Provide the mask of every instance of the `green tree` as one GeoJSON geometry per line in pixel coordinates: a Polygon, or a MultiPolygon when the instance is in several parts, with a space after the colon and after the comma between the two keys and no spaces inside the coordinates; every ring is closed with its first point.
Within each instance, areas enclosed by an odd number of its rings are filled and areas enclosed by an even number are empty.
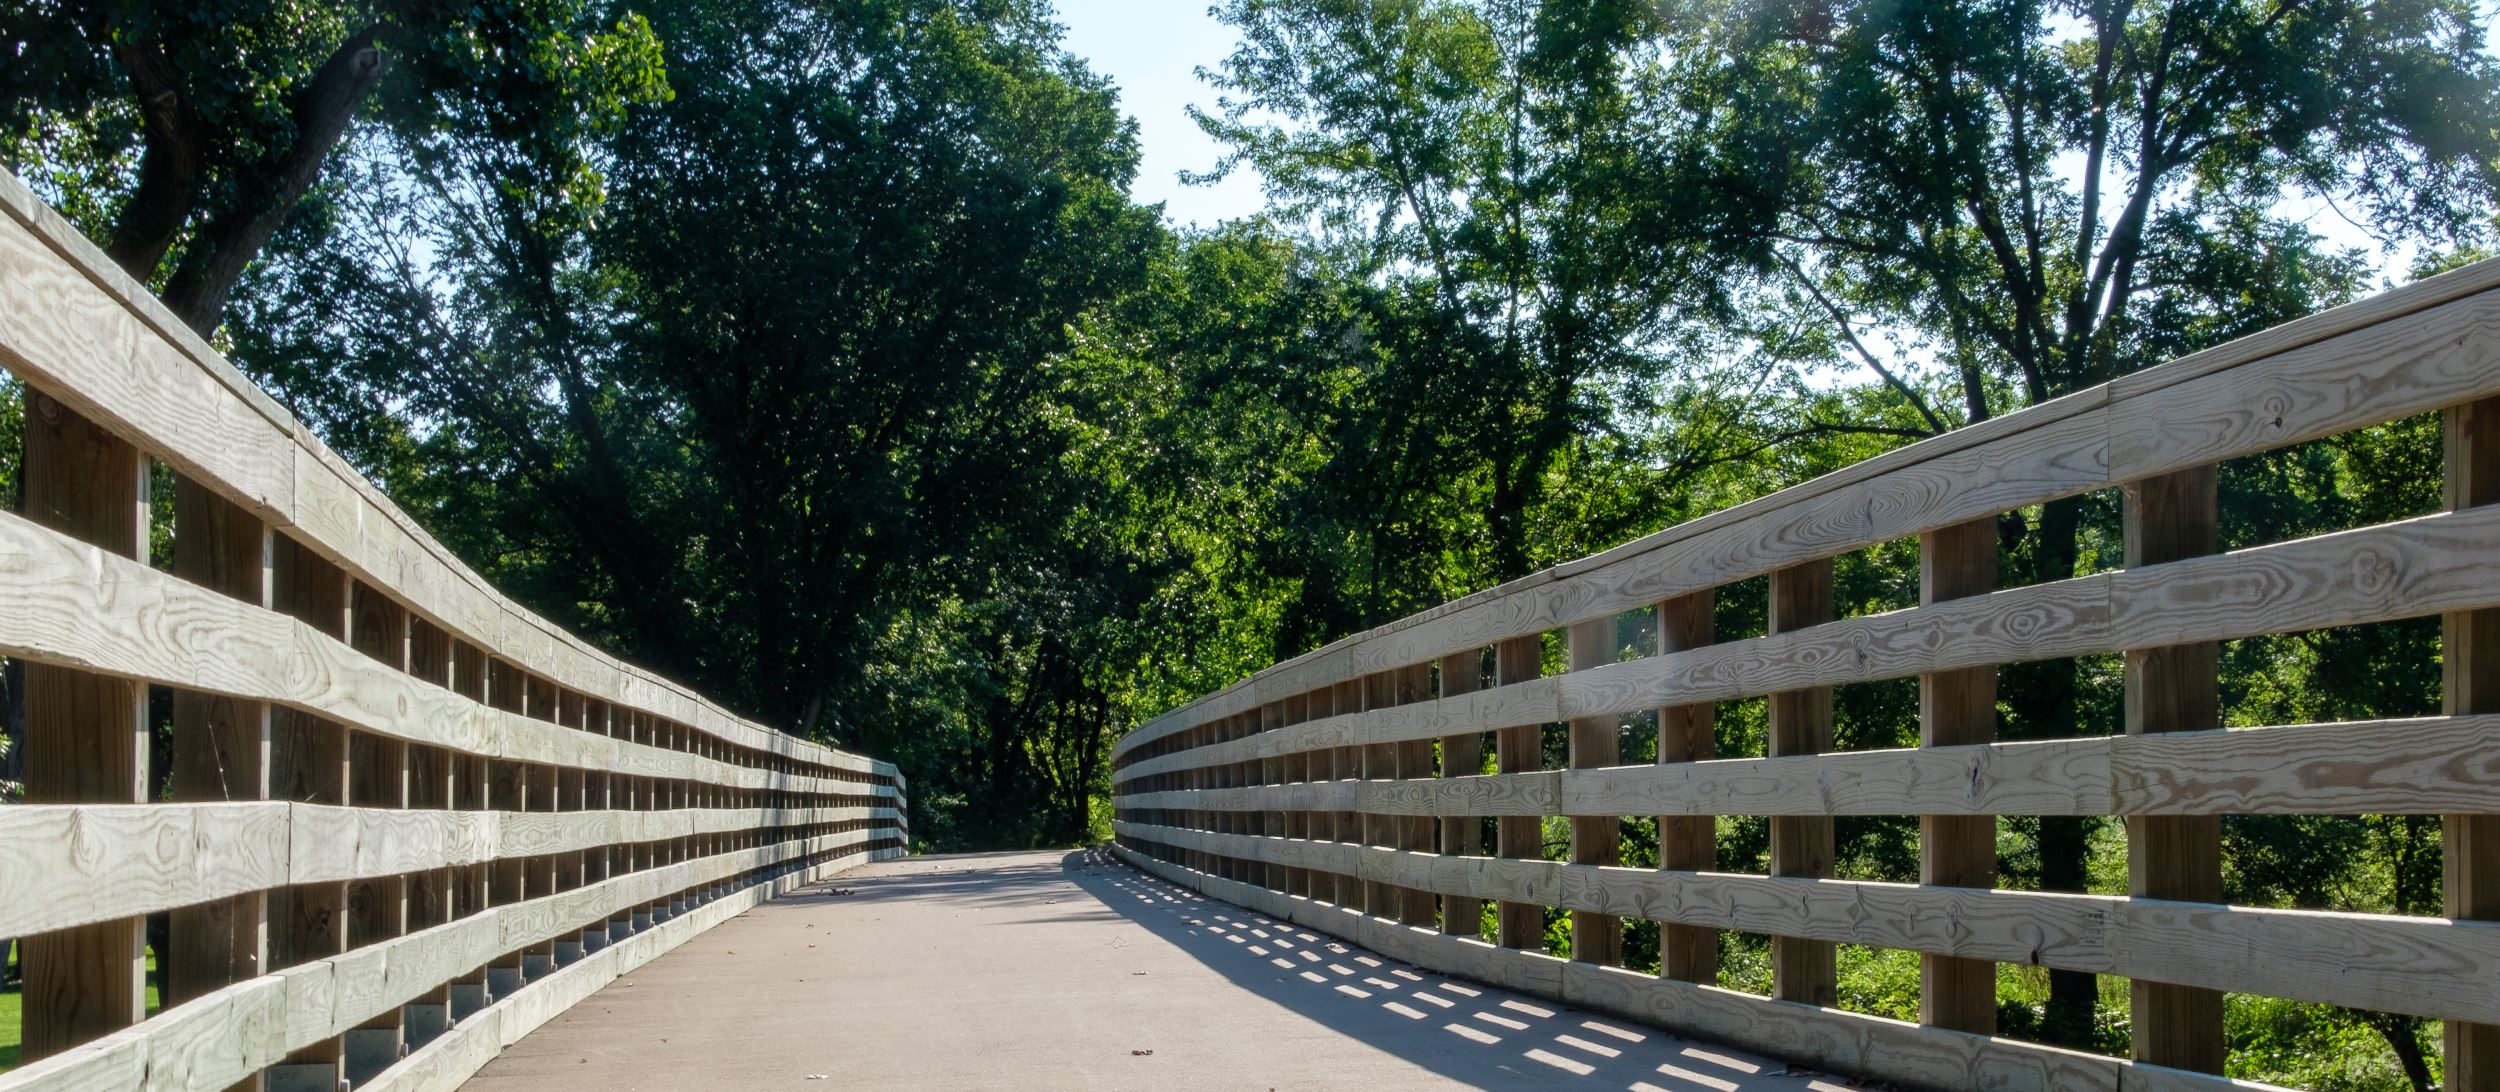
{"type": "Polygon", "coordinates": [[[1487,581],[1519,576],[1583,541],[1536,522],[1566,452],[1627,414],[1646,412],[1678,338],[1696,336],[1714,285],[1652,131],[1669,109],[1643,44],[1646,4],[1545,4],[1514,0],[1230,0],[1216,12],[1241,30],[1242,44],[1210,78],[1225,97],[1198,122],[1232,149],[1216,174],[1247,165],[1261,172],[1282,222],[1312,224],[1314,240],[1371,290],[1381,351],[1373,434],[1341,450],[1372,511],[1365,535],[1383,573],[1428,560],[1404,596],[1376,594],[1367,614],[1374,621],[1487,581]],[[1462,559],[1458,579],[1431,580],[1445,555],[1462,559]]]}
{"type": "Polygon", "coordinates": [[[641,18],[578,0],[528,0],[480,5],[413,0],[265,0],[183,5],[131,0],[8,0],[0,3],[0,46],[13,62],[0,72],[0,157],[45,186],[126,272],[158,288],[178,317],[204,334],[217,328],[234,285],[332,163],[333,153],[360,120],[378,123],[410,136],[457,136],[506,144],[530,160],[532,171],[513,179],[548,201],[581,210],[596,203],[600,184],[586,145],[634,103],[649,101],[663,90],[658,42],[641,18]]]}
{"type": "MultiPolygon", "coordinates": [[[[2486,229],[2500,162],[2500,66],[2486,55],[2474,10],[2467,3],[2088,2],[2000,2],[1693,5],[1666,22],[1659,44],[1675,56],[1677,97],[1696,122],[1676,138],[1714,239],[1768,282],[1787,284],[1821,313],[1837,347],[1876,374],[1917,418],[1911,434],[1941,432],[2292,318],[2348,297],[2362,281],[2356,257],[2326,252],[2283,206],[2288,197],[2329,201],[2364,212],[2386,241],[2469,242],[2486,229]]],[[[2075,574],[2095,502],[2075,497],[2008,523],[2019,579],[2042,582],[2075,574]]],[[[2073,732],[2088,706],[2071,663],[2030,667],[2009,694],[2015,731],[2073,732]]],[[[2086,831],[2074,821],[2048,820],[2040,831],[2044,886],[2081,889],[2086,831]]],[[[2089,975],[2054,975],[2050,1033],[2086,1042],[2094,994],[2089,975]]]]}
{"type": "Polygon", "coordinates": [[[1085,313],[1139,284],[1162,233],[1125,195],[1137,150],[1106,84],[1059,50],[1041,4],[942,1],[757,4],[685,0],[648,12],[671,57],[668,101],[634,111],[595,147],[609,191],[593,217],[511,181],[531,168],[505,144],[453,130],[357,144],[341,178],[299,221],[235,332],[238,354],[458,548],[530,603],[762,719],[901,759],[926,803],[958,789],[997,808],[996,829],[1085,828],[1099,750],[1051,734],[1080,720],[1105,734],[1105,684],[1078,638],[1092,619],[1127,617],[1131,583],[1101,589],[1073,574],[1099,572],[1104,548],[1068,522],[1079,494],[1065,461],[1083,437],[1063,397],[1077,374],[1056,364],[1085,313]]]}

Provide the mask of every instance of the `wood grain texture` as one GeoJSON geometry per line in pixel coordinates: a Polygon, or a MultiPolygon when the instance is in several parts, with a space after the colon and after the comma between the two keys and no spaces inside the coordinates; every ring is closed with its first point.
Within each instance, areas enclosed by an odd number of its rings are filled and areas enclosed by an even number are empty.
{"type": "MultiPolygon", "coordinates": [[[[1569,723],[1568,762],[1572,769],[1606,768],[1620,763],[1620,722],[1613,716],[1577,718],[1569,723]]],[[[1619,917],[1577,909],[1571,916],[1572,934],[1571,959],[1619,967],[1623,959],[1623,924],[1619,917]]],[[[1610,865],[1620,863],[1621,821],[1614,816],[1577,816],[1570,819],[1570,856],[1575,864],[1610,865]]],[[[1616,619],[1613,615],[1572,625],[1566,632],[1570,670],[1581,671],[1609,664],[1617,660],[1616,619]]]]}
{"type": "MultiPolygon", "coordinates": [[[[2478,808],[2470,812],[2450,812],[2442,816],[2443,912],[2457,919],[2500,921],[2500,817],[2478,808]]],[[[2500,714],[2500,608],[2443,613],[2442,618],[2443,709],[2452,715],[2500,714]]],[[[2500,506],[2500,397],[2448,408],[2443,414],[2444,500],[2452,511],[2500,506]]],[[[2449,1021],[2442,1029],[2447,1088],[2477,1092],[2500,1091],[2500,1021],[2449,1021]]]]}
{"type": "MultiPolygon", "coordinates": [[[[1670,766],[1547,772],[1374,785],[1320,784],[1243,791],[1271,794],[1286,808],[1319,807],[1443,815],[1874,815],[1941,814],[1953,815],[2492,814],[2500,811],[2500,716],[2480,714],[2101,738],[2017,742],[1775,758],[1727,759],[1670,766]]],[[[1180,808],[1240,802],[1220,794],[1182,792],[1121,794],[1120,806],[1180,808]]]]}
{"type": "MultiPolygon", "coordinates": [[[[1817,754],[1832,749],[1833,693],[1828,686],[1768,694],[1768,745],[1771,758],[1817,754]]],[[[1770,635],[1782,635],[1832,622],[1834,615],[1833,564],[1826,559],[1774,571],[1770,576],[1768,622],[1770,635]]],[[[1775,935],[1771,938],[1774,998],[1822,1007],[1837,1004],[1836,952],[1830,942],[1807,937],[1775,935]]],[[[1770,816],[1770,869],[1773,876],[1823,878],[1833,871],[1836,844],[1835,823],[1827,814],[1770,816]]]]}
{"type": "Polygon", "coordinates": [[[1125,824],[1120,832],[1139,841],[1235,852],[1487,898],[1520,897],[1572,909],[1997,962],[2021,963],[2439,1018],[2500,1013],[2500,988],[2487,971],[2500,962],[2500,924],[2459,925],[2435,918],[2282,910],[2148,899],[1740,874],[1616,868],[1541,861],[1463,860],[1396,851],[1272,840],[1254,847],[1220,834],[1125,824]]]}
{"type": "Polygon", "coordinates": [[[2260,366],[2234,368],[2171,384],[2115,405],[2110,416],[2111,475],[2123,482],[2219,463],[2231,458],[2470,401],[2492,394],[2500,375],[2500,293],[2485,291],[2414,313],[2404,322],[2384,323],[2270,356],[2260,366]]]}
{"type": "MultiPolygon", "coordinates": [[[[0,1075],[0,1091],[211,1089],[229,1087],[289,1052],[334,1037],[430,989],[434,981],[484,961],[480,954],[540,927],[563,932],[606,917],[611,909],[669,891],[682,891],[805,859],[824,858],[811,873],[819,877],[871,860],[900,855],[898,850],[866,850],[867,833],[856,832],[727,853],[492,912],[229,986],[74,1051],[0,1075]]],[[[600,968],[629,969],[767,897],[791,889],[795,876],[758,879],[639,936],[650,938],[615,950],[609,962],[574,964],[592,969],[564,987],[563,970],[511,998],[528,1000],[538,1023],[589,994],[600,968]]],[[[409,1076],[440,1070],[425,1062],[404,1072],[398,1066],[367,1087],[400,1087],[409,1076]]],[[[491,1008],[454,1029],[496,1028],[501,1010],[491,1008]]]]}
{"type": "MultiPolygon", "coordinates": [[[[2217,547],[2219,516],[2216,467],[2206,464],[2128,483],[2123,502],[2125,560],[2131,571],[2211,554],[2217,547]]],[[[2213,640],[2125,650],[2124,716],[2127,735],[2218,728],[2220,724],[2219,645],[2213,640]]],[[[2220,902],[2223,897],[2220,818],[2197,815],[2136,815],[2127,818],[2129,893],[2145,898],[2220,902]]],[[[2220,1074],[2226,1058],[2221,992],[2136,977],[2131,979],[2132,1055],[2139,1061],[2220,1074]]]]}
{"type": "Polygon", "coordinates": [[[1327,745],[1372,744],[1478,729],[1744,697],[1988,665],[2239,638],[2500,606],[2500,584],[2486,579],[2488,543],[2500,536],[2500,506],[2486,506],[2227,553],[2086,576],[1827,624],[1492,688],[1394,711],[1395,715],[1341,714],[1249,740],[1167,755],[1131,766],[1130,776],[1327,745]]]}
{"type": "Polygon", "coordinates": [[[1381,919],[1342,914],[1161,861],[1120,845],[1113,852],[1136,868],[1217,898],[1333,935],[1430,969],[1622,1017],[1696,1038],[1769,1052],[1835,1071],[1921,1087],[1979,1090],[2013,1088],[2251,1091],[2268,1087],[2011,1040],[1941,1030],[1838,1010],[1779,1001],[1597,965],[1560,960],[1461,938],[1399,927],[1381,919]]]}
{"type": "MultiPolygon", "coordinates": [[[[130,681],[51,664],[28,664],[24,673],[24,718],[17,744],[23,748],[23,798],[30,803],[125,803],[145,800],[149,788],[144,691],[130,681]]],[[[149,463],[140,451],[51,397],[29,390],[25,401],[21,501],[27,516],[46,527],[135,566],[147,554],[149,463]]],[[[41,1059],[136,1022],[145,1016],[143,922],[122,918],[20,939],[23,990],[22,1058],[41,1059]]]]}
{"type": "MultiPolygon", "coordinates": [[[[1477,776],[1483,769],[1483,733],[1467,732],[1442,738],[1439,777],[1477,776]]],[[[1445,698],[1472,693],[1482,684],[1483,649],[1445,657],[1439,665],[1440,695],[1445,698]]],[[[1454,856],[1483,856],[1483,823],[1473,815],[1454,815],[1439,819],[1439,853],[1454,856]]],[[[1471,938],[1482,934],[1482,903],[1470,897],[1445,895],[1442,900],[1442,931],[1471,938]]]]}
{"type": "MultiPolygon", "coordinates": [[[[178,689],[172,694],[171,796],[176,801],[257,801],[269,797],[271,713],[267,704],[178,689]]],[[[163,978],[164,1003],[177,1004],[258,976],[267,965],[268,940],[267,885],[247,882],[228,898],[182,899],[170,904],[163,978]]],[[[249,511],[189,479],[178,479],[175,486],[173,571],[180,579],[258,607],[270,606],[270,544],[267,526],[249,511]]]]}
{"type": "MultiPolygon", "coordinates": [[[[1705,702],[1662,707],[1657,712],[1657,762],[1662,766],[1707,761],[1715,756],[1716,704],[1705,702]]],[[[1682,923],[1660,923],[1660,975],[1684,981],[1715,985],[1719,966],[1719,938],[1716,930],[1682,923]]],[[[1716,818],[1712,815],[1656,815],[1661,869],[1705,872],[1717,869],[1716,818]]],[[[1656,606],[1660,656],[1693,650],[1713,643],[1715,631],[1715,593],[1703,591],[1664,600],[1656,606]]]]}
{"type": "Polygon", "coordinates": [[[898,797],[900,788],[778,773],[582,732],[539,720],[509,715],[408,675],[380,671],[333,633],[210,591],[36,526],[20,517],[0,512],[0,594],[14,609],[0,613],[0,651],[36,662],[138,679],[207,694],[267,703],[403,741],[480,754],[522,756],[546,762],[649,776],[725,782],[746,789],[898,797]]]}
{"type": "MultiPolygon", "coordinates": [[[[1996,589],[1999,566],[1997,520],[1989,517],[1928,532],[1919,541],[1921,604],[1929,604],[1988,593],[1996,589]]],[[[1987,744],[1997,733],[1996,668],[1983,666],[1920,676],[1920,742],[1923,747],[1987,744]]],[[[1920,1023],[1965,1032],[1992,1034],[1996,1031],[1996,968],[1992,962],[1929,954],[1920,957],[1920,1023]]],[[[1920,883],[1973,889],[1996,886],[1996,822],[1993,816],[1922,815],[1919,829],[1920,883]]]]}
{"type": "MultiPolygon", "coordinates": [[[[1488,726],[1495,729],[1498,768],[1509,786],[1551,780],[1551,775],[1542,775],[1541,722],[1488,726]]],[[[1514,949],[1542,948],[1544,938],[1544,912],[1542,906],[1530,901],[1504,900],[1497,905],[1496,942],[1502,947],[1514,949]]],[[[1506,640],[1494,646],[1496,688],[1519,686],[1542,674],[1541,638],[1532,636],[1506,640]]],[[[1542,811],[1502,814],[1496,823],[1497,855],[1509,859],[1542,859],[1542,816],[1550,812],[1542,811]]],[[[1444,783],[1449,786],[1468,786],[1483,782],[1479,778],[1457,778],[1444,783]]]]}

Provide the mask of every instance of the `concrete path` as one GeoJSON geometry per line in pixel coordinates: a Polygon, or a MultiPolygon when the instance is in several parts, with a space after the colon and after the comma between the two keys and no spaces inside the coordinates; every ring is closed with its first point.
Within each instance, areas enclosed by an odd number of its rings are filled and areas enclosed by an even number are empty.
{"type": "Polygon", "coordinates": [[[1102,851],[916,857],[873,865],[750,910],[614,983],[513,1046],[465,1086],[474,1092],[742,1089],[1103,1089],[1528,1088],[1751,1092],[1850,1088],[1762,1060],[1425,972],[1187,891],[1118,864],[1102,851]]]}

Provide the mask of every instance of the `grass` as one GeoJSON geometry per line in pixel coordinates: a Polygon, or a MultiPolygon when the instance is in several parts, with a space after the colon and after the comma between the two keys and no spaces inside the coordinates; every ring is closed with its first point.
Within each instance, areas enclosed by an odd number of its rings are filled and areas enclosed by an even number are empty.
{"type": "MultiPolygon", "coordinates": [[[[0,990],[0,1074],[18,1067],[22,1040],[22,988],[13,985],[0,990]]],[[[155,982],[155,956],[151,950],[147,960],[148,984],[146,988],[145,1010],[151,1017],[161,1009],[161,1001],[155,982]]],[[[7,965],[8,948],[0,946],[0,968],[7,965]]]]}

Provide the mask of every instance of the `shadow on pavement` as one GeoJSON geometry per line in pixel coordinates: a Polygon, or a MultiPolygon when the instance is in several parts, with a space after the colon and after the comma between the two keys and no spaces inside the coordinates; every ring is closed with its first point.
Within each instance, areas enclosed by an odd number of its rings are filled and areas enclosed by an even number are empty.
{"type": "Polygon", "coordinates": [[[1451,1079],[1484,1088],[1615,1088],[1649,1092],[1756,1092],[1760,1090],[1836,1090],[1862,1087],[1836,1079],[1764,1065],[1735,1053],[1676,1038],[1654,1029],[1447,978],[1312,931],[1198,894],[1129,867],[1103,849],[1073,851],[1061,859],[1062,874],[1119,914],[1187,953],[1235,985],[1319,1023],[1451,1079]]]}

